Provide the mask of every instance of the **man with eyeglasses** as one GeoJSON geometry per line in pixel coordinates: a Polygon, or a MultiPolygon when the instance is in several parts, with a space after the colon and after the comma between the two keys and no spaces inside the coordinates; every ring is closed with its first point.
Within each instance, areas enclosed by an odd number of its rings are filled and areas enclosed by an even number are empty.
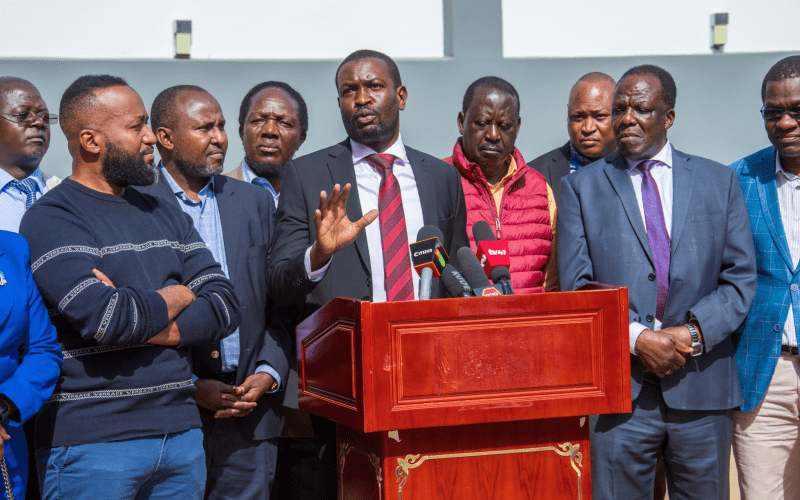
{"type": "Polygon", "coordinates": [[[0,77],[0,229],[18,233],[19,224],[26,209],[37,199],[61,182],[59,178],[44,173],[39,169],[39,165],[49,146],[51,124],[57,123],[57,115],[50,114],[45,103],[36,87],[26,80],[15,77],[0,77]]]}
{"type": "Polygon", "coordinates": [[[743,403],[732,338],[746,316],[756,288],[756,260],[746,206],[736,174],[721,164],[676,150],[666,136],[675,121],[676,83],[663,68],[647,65],[630,68],[616,84],[611,111],[617,152],[562,178],[557,224],[557,249],[561,290],[573,290],[589,282],[628,286],[632,412],[594,416],[590,419],[593,498],[603,500],[652,498],[658,453],[662,450],[671,499],[727,499],[729,495],[729,469],[734,409],[743,403]]]}
{"type": "Polygon", "coordinates": [[[734,416],[733,450],[738,472],[742,499],[783,498],[800,498],[800,477],[795,473],[800,467],[800,415],[798,339],[800,332],[800,176],[800,56],[792,56],[781,60],[768,71],[762,83],[762,116],[771,146],[738,161],[731,166],[738,174],[748,208],[755,246],[758,257],[757,293],[741,331],[736,353],[744,402],[734,416]]]}

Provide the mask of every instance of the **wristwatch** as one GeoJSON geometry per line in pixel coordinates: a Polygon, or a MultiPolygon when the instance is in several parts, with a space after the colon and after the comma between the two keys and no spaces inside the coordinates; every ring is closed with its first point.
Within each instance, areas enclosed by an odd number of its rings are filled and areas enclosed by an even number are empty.
{"type": "Polygon", "coordinates": [[[692,346],[693,351],[691,354],[691,356],[695,357],[703,354],[705,345],[700,340],[699,333],[696,327],[693,323],[690,322],[685,324],[689,331],[692,339],[692,346]]]}

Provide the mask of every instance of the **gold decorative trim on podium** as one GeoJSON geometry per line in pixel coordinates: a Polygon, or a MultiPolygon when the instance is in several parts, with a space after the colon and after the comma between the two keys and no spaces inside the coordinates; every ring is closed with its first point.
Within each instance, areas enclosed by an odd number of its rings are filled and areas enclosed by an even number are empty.
{"type": "MultiPolygon", "coordinates": [[[[402,490],[408,479],[410,470],[418,467],[428,460],[473,457],[497,455],[508,455],[513,454],[552,451],[561,456],[569,457],[571,466],[575,470],[577,477],[577,489],[578,493],[577,500],[582,500],[581,470],[582,466],[582,455],[580,451],[580,445],[567,442],[556,447],[552,446],[480,452],[425,455],[408,455],[404,458],[397,458],[398,466],[395,471],[397,477],[396,482],[400,483],[398,487],[398,500],[402,500],[402,490]]],[[[343,456],[341,460],[343,465],[343,456]]]]}
{"type": "Polygon", "coordinates": [[[339,464],[338,470],[339,480],[340,498],[344,498],[343,485],[343,476],[346,456],[352,451],[368,458],[375,469],[375,475],[379,494],[378,498],[382,498],[382,470],[380,458],[375,453],[368,453],[352,446],[348,443],[342,442],[339,446],[338,460],[339,464]]]}

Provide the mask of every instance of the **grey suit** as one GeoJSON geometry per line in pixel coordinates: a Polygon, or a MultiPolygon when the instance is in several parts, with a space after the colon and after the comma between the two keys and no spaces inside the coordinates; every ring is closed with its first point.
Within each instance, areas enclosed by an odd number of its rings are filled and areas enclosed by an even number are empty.
{"type": "MultiPolygon", "coordinates": [[[[673,150],[673,197],[669,289],[662,327],[678,326],[688,322],[690,312],[699,320],[707,350],[701,356],[688,358],[684,368],[660,380],[646,373],[638,357],[631,355],[633,415],[602,415],[593,422],[593,476],[596,480],[596,498],[638,498],[647,491],[652,495],[652,473],[658,448],[663,447],[672,498],[725,498],[728,494],[718,490],[727,479],[727,468],[718,465],[728,463],[730,436],[730,410],[743,403],[731,336],[743,321],[755,292],[755,256],[748,216],[739,182],[733,171],[720,164],[673,150]],[[721,433],[703,450],[702,436],[679,434],[684,430],[702,426],[706,417],[719,419],[714,432],[721,433]],[[679,468],[694,460],[706,465],[709,471],[696,464],[684,471],[679,468]],[[623,440],[639,433],[640,442],[633,445],[623,440]],[[661,425],[651,437],[645,432],[661,425]],[[679,437],[688,441],[681,446],[679,437]]],[[[629,287],[629,319],[653,329],[656,305],[657,285],[652,255],[627,164],[618,151],[562,179],[558,224],[558,262],[562,290],[573,290],[590,281],[629,287]]]]}

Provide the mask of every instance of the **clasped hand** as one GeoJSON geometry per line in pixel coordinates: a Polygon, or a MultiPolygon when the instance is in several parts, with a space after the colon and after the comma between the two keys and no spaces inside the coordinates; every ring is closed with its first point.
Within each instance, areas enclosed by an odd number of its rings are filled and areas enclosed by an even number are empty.
{"type": "Polygon", "coordinates": [[[660,378],[673,373],[686,364],[686,356],[693,352],[691,334],[686,326],[669,327],[656,331],[645,329],[637,339],[635,347],[636,354],[645,367],[645,371],[651,372],[660,378]]]}
{"type": "Polygon", "coordinates": [[[195,381],[195,385],[198,390],[195,401],[198,405],[215,412],[213,418],[243,417],[252,412],[257,405],[257,401],[268,389],[272,387],[275,381],[273,377],[267,373],[256,373],[246,378],[240,386],[231,386],[215,379],[199,379],[195,381]]]}

